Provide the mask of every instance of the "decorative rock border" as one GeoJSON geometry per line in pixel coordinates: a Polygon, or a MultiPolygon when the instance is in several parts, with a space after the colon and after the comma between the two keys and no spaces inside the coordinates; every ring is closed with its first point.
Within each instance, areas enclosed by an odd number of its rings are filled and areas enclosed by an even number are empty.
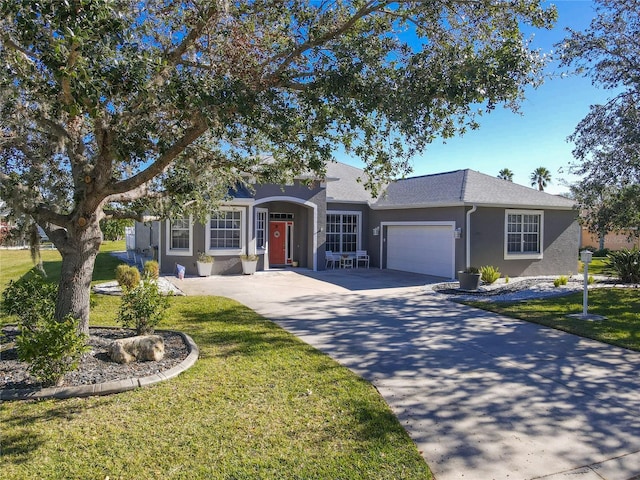
{"type": "Polygon", "coordinates": [[[189,335],[176,331],[183,339],[189,350],[187,357],[179,364],[169,369],[150,376],[120,380],[89,385],[41,388],[35,389],[9,389],[0,391],[0,400],[20,400],[56,398],[61,399],[113,394],[136,389],[137,388],[151,385],[174,378],[194,365],[199,356],[199,349],[193,340],[189,335]]]}

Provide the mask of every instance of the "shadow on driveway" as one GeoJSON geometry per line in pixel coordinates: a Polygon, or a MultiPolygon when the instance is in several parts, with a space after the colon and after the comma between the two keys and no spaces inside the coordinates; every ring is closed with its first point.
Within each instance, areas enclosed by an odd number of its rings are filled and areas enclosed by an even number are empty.
{"type": "Polygon", "coordinates": [[[640,354],[451,302],[426,291],[425,286],[433,277],[372,270],[267,273],[248,277],[220,277],[201,280],[200,293],[223,295],[240,301],[374,383],[416,443],[438,480],[469,479],[581,479],[627,480],[640,472],[640,354]]]}

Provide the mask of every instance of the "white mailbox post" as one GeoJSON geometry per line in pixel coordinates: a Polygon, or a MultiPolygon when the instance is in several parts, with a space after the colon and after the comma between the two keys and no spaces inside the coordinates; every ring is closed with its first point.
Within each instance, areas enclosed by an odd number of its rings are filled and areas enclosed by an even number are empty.
{"type": "Polygon", "coordinates": [[[588,266],[592,260],[592,252],[588,250],[584,250],[580,252],[581,259],[584,264],[584,280],[583,303],[583,311],[582,315],[586,318],[588,315],[588,266]]]}

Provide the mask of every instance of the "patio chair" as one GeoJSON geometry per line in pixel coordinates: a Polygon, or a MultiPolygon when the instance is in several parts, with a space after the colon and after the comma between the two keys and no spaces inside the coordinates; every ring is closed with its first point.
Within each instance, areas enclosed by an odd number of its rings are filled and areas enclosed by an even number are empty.
{"type": "Polygon", "coordinates": [[[357,250],[356,253],[355,264],[356,262],[356,268],[358,268],[359,267],[361,262],[367,267],[365,268],[369,268],[369,255],[368,255],[366,250],[357,250]]]}
{"type": "Polygon", "coordinates": [[[326,251],[325,254],[325,268],[328,268],[330,264],[332,266],[330,267],[335,269],[336,265],[337,261],[339,266],[340,256],[336,254],[335,254],[331,251],[326,251]]]}

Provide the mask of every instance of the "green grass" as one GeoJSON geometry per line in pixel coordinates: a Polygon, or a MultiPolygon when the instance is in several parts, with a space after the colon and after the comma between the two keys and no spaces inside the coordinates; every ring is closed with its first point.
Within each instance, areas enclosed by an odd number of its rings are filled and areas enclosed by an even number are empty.
{"type": "MultiPolygon", "coordinates": [[[[150,478],[179,479],[430,479],[429,469],[401,425],[372,386],[326,356],[235,301],[218,297],[175,297],[167,319],[160,327],[180,330],[190,334],[200,348],[200,358],[196,365],[176,378],[151,387],[105,397],[29,402],[3,402],[0,408],[2,431],[2,479],[117,479],[150,478]]],[[[114,325],[119,298],[99,295],[91,319],[93,324],[114,325]]],[[[11,266],[18,277],[30,268],[27,252],[22,266],[11,266]]]]}
{"type": "MultiPolygon", "coordinates": [[[[0,249],[0,292],[3,291],[10,280],[16,280],[26,273],[34,265],[31,261],[29,251],[25,250],[10,250],[0,249]]],[[[100,252],[97,258],[92,280],[92,284],[113,280],[115,269],[120,262],[108,252],[117,251],[123,251],[125,247],[124,241],[117,241],[111,242],[107,241],[102,244],[100,252]]],[[[47,250],[41,250],[43,266],[48,278],[53,282],[58,280],[61,272],[61,257],[57,250],[47,250]]]]}
{"type": "Polygon", "coordinates": [[[568,314],[582,313],[583,308],[582,304],[583,298],[581,292],[561,297],[510,303],[502,302],[497,303],[485,302],[464,302],[465,304],[527,321],[544,325],[592,339],[638,351],[640,351],[640,289],[632,288],[603,288],[590,290],[588,297],[588,313],[605,316],[607,320],[597,321],[589,321],[567,317],[568,314]]]}
{"type": "MultiPolygon", "coordinates": [[[[595,275],[616,276],[615,273],[607,268],[607,257],[593,257],[592,261],[589,265],[588,269],[589,275],[595,275]]],[[[584,266],[583,262],[579,261],[579,273],[584,273],[584,266]]]]}

